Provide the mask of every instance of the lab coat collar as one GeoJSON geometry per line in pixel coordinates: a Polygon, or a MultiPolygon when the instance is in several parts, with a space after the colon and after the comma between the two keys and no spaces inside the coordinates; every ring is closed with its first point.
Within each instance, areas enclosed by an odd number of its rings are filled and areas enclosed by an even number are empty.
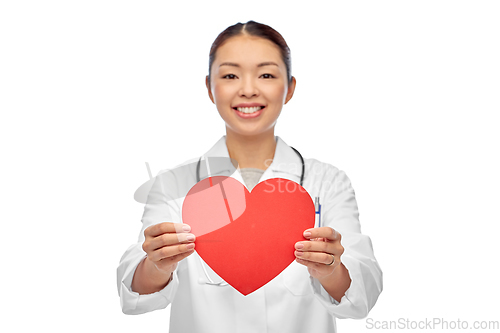
{"type": "MultiPolygon", "coordinates": [[[[302,171],[302,163],[300,158],[297,153],[280,138],[281,137],[275,136],[277,143],[273,160],[262,176],[260,181],[262,181],[272,178],[284,178],[292,180],[299,183],[302,171]]],[[[229,158],[226,142],[226,136],[224,135],[217,142],[204,156],[207,157],[225,157],[229,158]]],[[[243,181],[239,172],[235,172],[232,176],[243,183],[243,181]]],[[[222,171],[212,175],[222,174],[222,171]]]]}

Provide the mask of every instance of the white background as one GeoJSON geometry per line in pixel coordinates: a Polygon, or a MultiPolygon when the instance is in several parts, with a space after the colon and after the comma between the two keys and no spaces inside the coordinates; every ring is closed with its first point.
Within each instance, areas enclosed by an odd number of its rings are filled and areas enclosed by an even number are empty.
{"type": "MultiPolygon", "coordinates": [[[[375,253],[384,272],[384,290],[369,317],[374,321],[407,319],[416,321],[441,317],[448,321],[499,320],[499,178],[500,44],[500,3],[496,1],[248,1],[168,2],[164,1],[3,1],[0,6],[0,98],[2,262],[0,281],[3,308],[0,330],[8,332],[36,332],[46,327],[53,332],[109,332],[168,331],[169,311],[163,310],[139,316],[125,316],[121,311],[116,286],[116,268],[123,251],[138,238],[143,206],[132,199],[135,189],[149,178],[144,162],[148,160],[154,173],[205,153],[224,132],[224,125],[204,88],[210,46],[217,35],[231,24],[253,20],[271,25],[284,36],[291,49],[297,86],[293,99],[285,106],[275,132],[304,155],[333,164],[348,173],[356,192],[363,232],[372,237],[375,253]]],[[[338,320],[339,332],[368,331],[364,320],[338,320]]]]}

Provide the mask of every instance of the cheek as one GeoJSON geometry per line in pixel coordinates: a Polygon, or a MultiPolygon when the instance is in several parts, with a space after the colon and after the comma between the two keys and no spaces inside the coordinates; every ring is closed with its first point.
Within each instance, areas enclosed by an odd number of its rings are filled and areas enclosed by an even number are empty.
{"type": "Polygon", "coordinates": [[[276,101],[282,102],[286,96],[286,86],[284,85],[278,85],[271,88],[269,88],[268,93],[267,95],[272,99],[276,101]]]}
{"type": "Polygon", "coordinates": [[[219,101],[221,94],[221,90],[220,86],[216,85],[215,85],[212,90],[213,94],[217,101],[218,99],[219,101]]]}
{"type": "Polygon", "coordinates": [[[225,102],[230,98],[231,94],[229,87],[221,85],[216,85],[213,90],[214,95],[216,99],[216,101],[223,102],[225,102]]]}

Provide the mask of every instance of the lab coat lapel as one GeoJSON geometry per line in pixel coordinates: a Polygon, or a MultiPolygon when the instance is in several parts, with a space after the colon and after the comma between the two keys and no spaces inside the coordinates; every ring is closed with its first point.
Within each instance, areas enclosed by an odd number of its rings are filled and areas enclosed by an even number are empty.
{"type": "MultiPolygon", "coordinates": [[[[226,136],[222,136],[212,148],[204,154],[204,157],[219,157],[230,158],[227,148],[226,141],[226,136]]],[[[237,180],[242,184],[246,186],[244,181],[240,173],[237,169],[229,175],[228,172],[228,168],[223,170],[216,171],[211,174],[211,176],[229,176],[237,180]]],[[[206,177],[202,177],[202,179],[206,177]]]]}
{"type": "MultiPolygon", "coordinates": [[[[261,182],[273,178],[282,178],[292,180],[299,184],[302,170],[302,164],[300,158],[291,147],[286,144],[280,137],[276,136],[276,147],[274,157],[272,162],[263,174],[259,182],[261,182]]],[[[226,136],[223,136],[210,150],[205,153],[204,157],[224,157],[229,158],[226,142],[226,136]]],[[[239,171],[235,170],[230,176],[245,185],[245,183],[239,171]]],[[[213,172],[211,176],[225,175],[224,170],[217,172],[213,172]]]]}
{"type": "Polygon", "coordinates": [[[261,177],[260,182],[273,178],[282,178],[291,180],[299,184],[301,175],[302,167],[301,159],[300,158],[291,147],[286,144],[280,137],[276,136],[277,143],[274,157],[272,162],[261,177]]]}

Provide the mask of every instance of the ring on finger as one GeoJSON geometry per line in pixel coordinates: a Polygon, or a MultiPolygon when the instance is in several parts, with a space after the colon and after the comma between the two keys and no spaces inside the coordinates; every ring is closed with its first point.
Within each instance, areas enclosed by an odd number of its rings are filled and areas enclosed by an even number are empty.
{"type": "Polygon", "coordinates": [[[326,264],[329,266],[333,265],[335,261],[335,258],[333,254],[331,254],[332,258],[332,262],[330,264],[326,264]]]}

